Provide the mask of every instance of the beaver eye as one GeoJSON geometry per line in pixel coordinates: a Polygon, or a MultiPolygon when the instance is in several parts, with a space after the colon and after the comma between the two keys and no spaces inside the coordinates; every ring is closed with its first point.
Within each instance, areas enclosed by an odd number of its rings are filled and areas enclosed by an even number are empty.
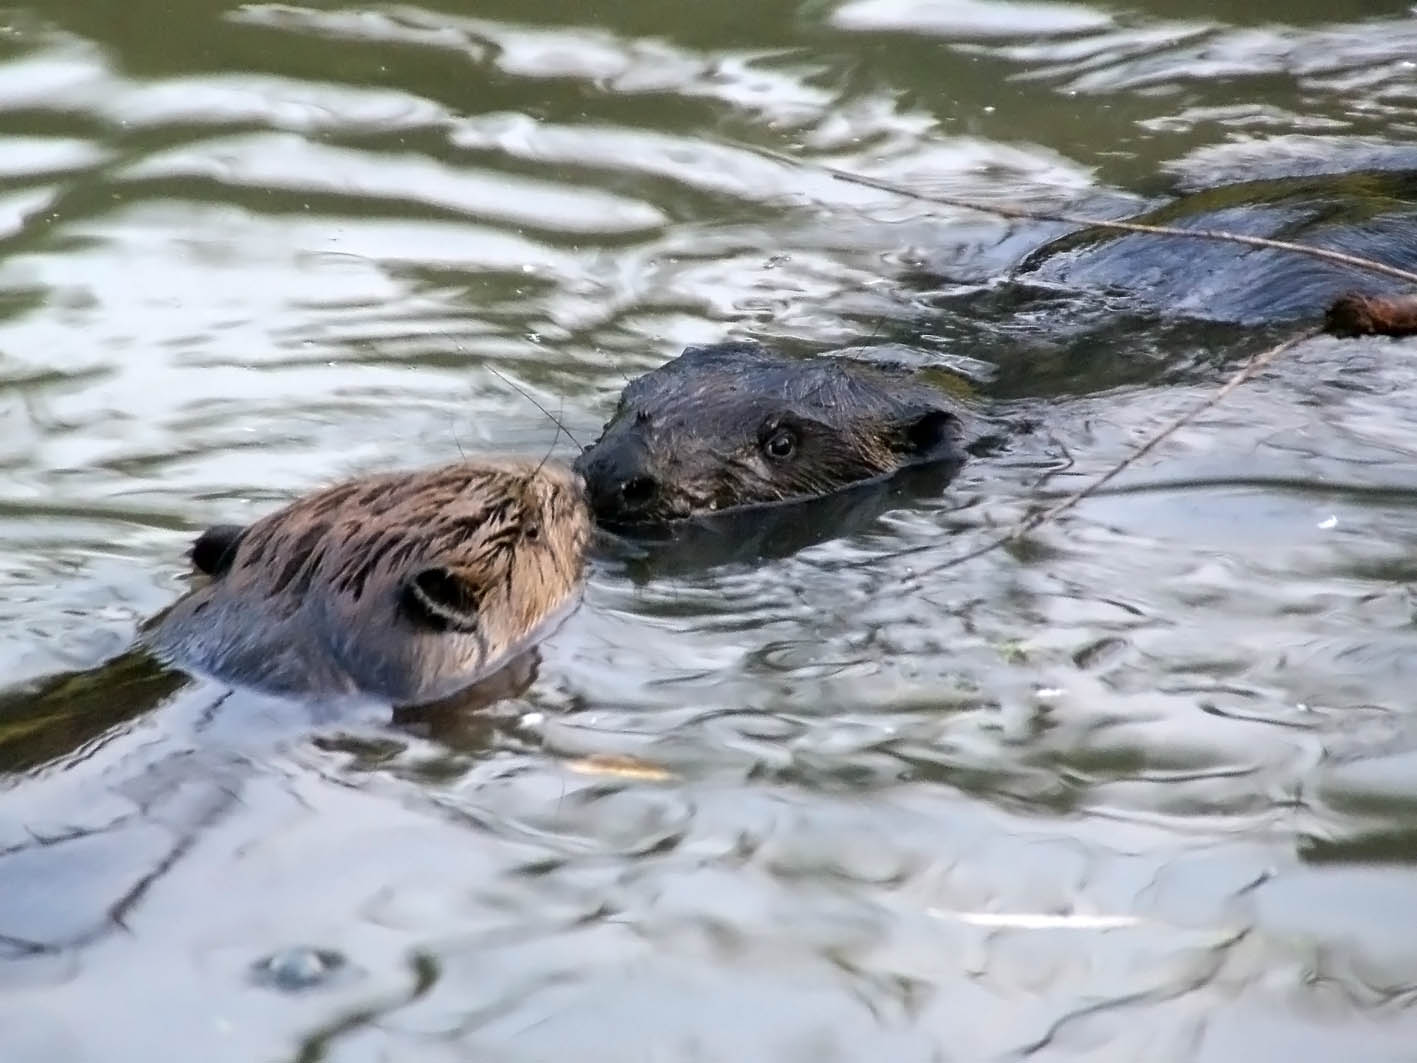
{"type": "Polygon", "coordinates": [[[789,428],[779,428],[766,439],[762,446],[764,451],[770,458],[780,461],[788,459],[795,453],[798,444],[797,435],[789,428]]]}

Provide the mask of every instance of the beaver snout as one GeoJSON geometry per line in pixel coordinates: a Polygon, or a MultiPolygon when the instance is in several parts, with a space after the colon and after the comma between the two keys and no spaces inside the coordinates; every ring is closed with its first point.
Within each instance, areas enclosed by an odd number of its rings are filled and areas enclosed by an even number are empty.
{"type": "Polygon", "coordinates": [[[599,520],[612,523],[617,522],[632,523],[651,516],[660,493],[660,485],[652,476],[637,474],[624,479],[613,477],[597,477],[590,492],[592,509],[599,520]]]}
{"type": "Polygon", "coordinates": [[[601,444],[587,450],[576,464],[586,484],[592,510],[597,520],[607,524],[634,524],[653,519],[657,510],[663,508],[663,485],[648,466],[641,448],[626,446],[608,448],[601,444]]]}
{"type": "Polygon", "coordinates": [[[659,490],[659,485],[653,478],[645,475],[636,475],[618,486],[619,500],[629,509],[645,508],[652,502],[659,490]]]}

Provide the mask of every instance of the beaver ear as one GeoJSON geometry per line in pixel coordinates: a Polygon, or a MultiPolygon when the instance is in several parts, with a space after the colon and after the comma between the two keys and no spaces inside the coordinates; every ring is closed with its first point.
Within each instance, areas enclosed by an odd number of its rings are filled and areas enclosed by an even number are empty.
{"type": "Polygon", "coordinates": [[[923,413],[910,417],[897,425],[897,449],[916,455],[924,455],[938,450],[957,439],[960,431],[960,422],[954,414],[941,409],[931,409],[923,413]]]}
{"type": "Polygon", "coordinates": [[[417,624],[439,631],[473,632],[477,628],[480,599],[477,589],[465,577],[442,565],[420,569],[406,577],[400,595],[400,606],[404,613],[417,624]]]}
{"type": "Polygon", "coordinates": [[[221,576],[230,568],[241,539],[247,529],[239,525],[216,525],[203,532],[194,542],[189,552],[189,556],[195,568],[214,578],[221,576]]]}

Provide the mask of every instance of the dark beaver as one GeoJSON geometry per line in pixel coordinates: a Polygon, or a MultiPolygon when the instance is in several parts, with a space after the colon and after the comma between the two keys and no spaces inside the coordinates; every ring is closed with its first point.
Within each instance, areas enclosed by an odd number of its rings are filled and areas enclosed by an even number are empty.
{"type": "MultiPolygon", "coordinates": [[[[1029,255],[1017,269],[1020,280],[1108,293],[1105,314],[1113,315],[1128,303],[1167,315],[1251,325],[1322,316],[1327,306],[1352,289],[1362,296],[1390,295],[1402,288],[1398,281],[1285,250],[1236,246],[1228,243],[1086,228],[1051,241],[1029,255]]],[[[1303,243],[1367,257],[1407,270],[1417,269],[1417,170],[1327,173],[1275,178],[1228,184],[1190,193],[1131,220],[1197,230],[1220,230],[1303,243]]]]}
{"type": "Polygon", "coordinates": [[[146,643],[160,657],[229,682],[283,694],[363,694],[406,705],[435,701],[467,686],[501,667],[574,604],[579,591],[590,520],[579,479],[561,467],[510,462],[464,462],[428,471],[370,476],[324,489],[244,528],[223,525],[209,530],[193,544],[193,561],[212,581],[179,601],[147,634],[146,643]]]}
{"type": "Polygon", "coordinates": [[[629,383],[599,440],[584,451],[574,466],[584,477],[596,519],[612,528],[655,525],[710,512],[816,497],[919,464],[963,461],[961,413],[939,391],[919,381],[908,370],[874,366],[838,356],[796,359],[777,356],[750,342],[687,348],[677,359],[629,383]]]}

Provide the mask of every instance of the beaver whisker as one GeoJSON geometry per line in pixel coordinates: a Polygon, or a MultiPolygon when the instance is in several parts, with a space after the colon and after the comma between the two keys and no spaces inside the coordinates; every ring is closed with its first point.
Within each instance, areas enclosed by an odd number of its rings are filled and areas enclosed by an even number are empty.
{"type": "Polygon", "coordinates": [[[525,398],[553,423],[560,433],[564,433],[579,452],[584,453],[586,448],[580,444],[561,419],[553,415],[528,391],[493,366],[487,365],[486,369],[511,387],[525,398]]]}

